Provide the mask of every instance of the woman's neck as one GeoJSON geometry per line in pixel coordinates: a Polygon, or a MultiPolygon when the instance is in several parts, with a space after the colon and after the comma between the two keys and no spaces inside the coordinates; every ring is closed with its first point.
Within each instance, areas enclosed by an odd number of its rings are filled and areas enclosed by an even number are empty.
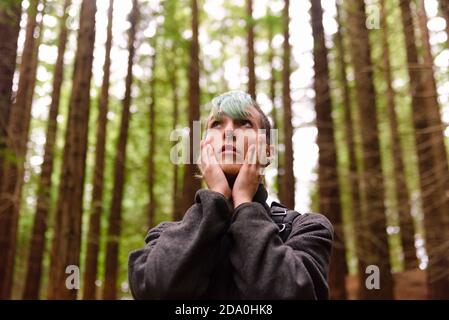
{"type": "Polygon", "coordinates": [[[231,189],[232,190],[234,184],[237,177],[237,175],[226,175],[226,178],[228,182],[229,186],[231,189]]]}

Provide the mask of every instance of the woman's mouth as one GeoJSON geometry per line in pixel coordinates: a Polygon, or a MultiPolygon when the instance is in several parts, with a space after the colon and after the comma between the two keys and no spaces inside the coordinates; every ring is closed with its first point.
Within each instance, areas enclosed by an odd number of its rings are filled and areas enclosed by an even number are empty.
{"type": "Polygon", "coordinates": [[[222,150],[221,148],[221,153],[229,153],[236,154],[237,152],[237,150],[235,146],[231,145],[223,145],[222,150]]]}

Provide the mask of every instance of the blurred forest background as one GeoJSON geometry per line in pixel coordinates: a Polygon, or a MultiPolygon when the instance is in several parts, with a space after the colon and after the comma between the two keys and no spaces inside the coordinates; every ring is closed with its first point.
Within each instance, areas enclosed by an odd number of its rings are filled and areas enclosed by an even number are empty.
{"type": "Polygon", "coordinates": [[[328,216],[335,226],[336,238],[330,273],[331,298],[340,299],[449,298],[449,172],[446,141],[449,134],[449,0],[431,0],[295,0],[1,0],[0,5],[0,299],[131,299],[127,279],[127,260],[129,252],[142,246],[147,230],[164,220],[180,220],[202,184],[193,178],[193,165],[177,166],[170,162],[170,150],[176,142],[169,139],[174,128],[187,128],[209,112],[205,106],[216,95],[232,89],[246,90],[257,100],[280,132],[279,167],[268,170],[266,178],[270,198],[301,211],[318,211],[328,216]],[[67,265],[79,266],[81,290],[68,290],[65,286],[67,265]],[[380,267],[380,290],[368,290],[365,285],[370,264],[380,267]]]}

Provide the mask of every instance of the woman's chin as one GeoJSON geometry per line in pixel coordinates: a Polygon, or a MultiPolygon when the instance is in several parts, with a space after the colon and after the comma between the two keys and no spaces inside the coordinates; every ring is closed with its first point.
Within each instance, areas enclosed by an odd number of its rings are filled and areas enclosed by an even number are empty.
{"type": "Polygon", "coordinates": [[[237,176],[242,165],[243,164],[221,164],[221,167],[225,175],[230,176],[237,176]]]}

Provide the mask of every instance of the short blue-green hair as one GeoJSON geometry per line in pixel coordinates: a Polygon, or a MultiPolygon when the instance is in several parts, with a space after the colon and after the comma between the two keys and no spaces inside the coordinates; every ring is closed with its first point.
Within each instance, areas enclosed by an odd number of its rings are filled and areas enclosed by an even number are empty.
{"type": "Polygon", "coordinates": [[[260,115],[260,124],[261,128],[266,130],[267,143],[270,144],[270,135],[271,125],[266,115],[254,99],[246,92],[238,90],[226,92],[216,97],[211,100],[211,116],[215,119],[220,119],[224,114],[234,119],[247,119],[250,115],[248,108],[252,106],[257,110],[260,115]]]}
{"type": "Polygon", "coordinates": [[[211,104],[211,114],[215,119],[220,119],[223,114],[225,114],[234,119],[241,119],[245,118],[249,116],[248,107],[254,104],[254,103],[250,95],[242,91],[229,91],[218,96],[212,99],[211,104]]]}

